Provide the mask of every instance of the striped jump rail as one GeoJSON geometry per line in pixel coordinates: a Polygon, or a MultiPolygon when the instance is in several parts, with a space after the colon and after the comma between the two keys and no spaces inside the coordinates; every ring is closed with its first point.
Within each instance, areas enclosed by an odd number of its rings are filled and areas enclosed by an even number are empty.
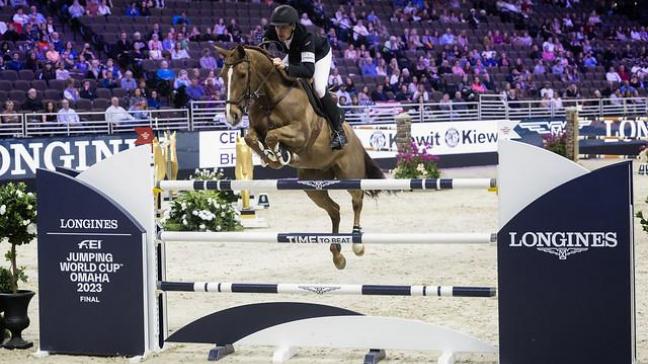
{"type": "Polygon", "coordinates": [[[592,159],[638,159],[640,155],[625,155],[605,154],[579,154],[579,159],[585,159],[583,160],[592,159]]]}
{"type": "Polygon", "coordinates": [[[497,241],[497,233],[311,233],[297,232],[291,233],[269,232],[193,232],[161,231],[158,235],[159,239],[166,242],[202,242],[225,243],[265,243],[310,244],[433,244],[491,244],[497,241]]]}
{"type": "Polygon", "coordinates": [[[593,135],[579,135],[577,140],[592,140],[615,141],[648,141],[645,137],[620,136],[593,135]]]}
{"type": "Polygon", "coordinates": [[[370,285],[348,284],[318,284],[302,283],[276,284],[254,283],[206,282],[179,282],[161,281],[157,283],[159,290],[167,292],[199,292],[222,293],[244,293],[277,294],[353,295],[405,296],[450,297],[496,297],[496,288],[492,287],[433,286],[417,285],[370,285]]]}
{"type": "Polygon", "coordinates": [[[288,179],[266,180],[225,180],[209,181],[187,180],[174,180],[160,181],[158,185],[162,190],[173,191],[193,191],[202,190],[233,191],[248,190],[252,192],[269,192],[281,190],[389,190],[397,191],[406,190],[435,190],[458,189],[489,189],[497,187],[496,178],[442,178],[440,179],[359,179],[337,180],[306,180],[288,179]]]}

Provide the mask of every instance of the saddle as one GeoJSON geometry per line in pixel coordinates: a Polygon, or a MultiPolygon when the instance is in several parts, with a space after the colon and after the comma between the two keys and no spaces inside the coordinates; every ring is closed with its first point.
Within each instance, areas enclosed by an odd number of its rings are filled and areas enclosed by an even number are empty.
{"type": "Polygon", "coordinates": [[[324,113],[322,104],[321,104],[320,100],[315,93],[314,89],[311,84],[308,80],[299,78],[298,81],[306,93],[308,97],[310,103],[316,113],[316,114],[330,122],[327,117],[326,113],[324,113]]]}

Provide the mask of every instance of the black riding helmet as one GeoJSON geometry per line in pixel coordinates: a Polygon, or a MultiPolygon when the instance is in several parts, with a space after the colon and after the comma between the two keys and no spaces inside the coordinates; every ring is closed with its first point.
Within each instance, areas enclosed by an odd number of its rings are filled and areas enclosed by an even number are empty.
{"type": "Polygon", "coordinates": [[[274,9],[271,18],[270,25],[274,26],[293,25],[299,21],[299,17],[298,13],[296,9],[289,5],[281,5],[274,9]]]}

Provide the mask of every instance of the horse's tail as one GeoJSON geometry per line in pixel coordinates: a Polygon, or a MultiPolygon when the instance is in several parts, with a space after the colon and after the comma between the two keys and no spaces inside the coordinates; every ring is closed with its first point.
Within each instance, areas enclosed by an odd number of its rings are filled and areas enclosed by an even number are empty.
{"type": "MultiPolygon", "coordinates": [[[[364,154],[365,168],[365,179],[385,179],[386,177],[383,172],[373,159],[369,155],[366,150],[363,150],[364,154]]],[[[369,196],[373,198],[377,197],[380,192],[379,190],[372,190],[364,192],[369,196]]]]}

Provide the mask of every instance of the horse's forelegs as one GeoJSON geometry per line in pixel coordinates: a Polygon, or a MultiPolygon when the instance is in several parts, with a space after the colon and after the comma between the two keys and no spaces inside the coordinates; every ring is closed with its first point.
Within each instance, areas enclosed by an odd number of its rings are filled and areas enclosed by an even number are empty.
{"type": "Polygon", "coordinates": [[[282,167],[281,163],[277,161],[273,161],[268,158],[261,146],[259,141],[258,134],[251,128],[250,128],[244,138],[247,145],[255,152],[259,155],[263,162],[268,165],[272,168],[277,169],[282,167]]]}
{"type": "Polygon", "coordinates": [[[299,125],[291,124],[286,126],[268,131],[265,140],[265,145],[276,155],[278,160],[284,164],[288,164],[293,158],[292,151],[300,149],[306,144],[306,137],[303,131],[299,127],[299,125]],[[282,145],[290,150],[288,150],[281,148],[282,145]]]}
{"type": "MultiPolygon", "coordinates": [[[[352,204],[354,215],[353,233],[361,233],[360,217],[362,212],[364,192],[362,191],[353,190],[348,192],[352,195],[352,204]]],[[[359,256],[363,255],[365,250],[364,246],[361,242],[357,244],[353,244],[352,247],[355,254],[359,256]]]]}
{"type": "MultiPolygon", "coordinates": [[[[325,210],[326,210],[331,220],[332,226],[332,233],[339,233],[340,217],[340,209],[338,204],[330,198],[328,191],[306,191],[308,196],[316,205],[325,210]]],[[[333,256],[333,261],[337,269],[344,269],[346,265],[346,260],[341,252],[341,244],[330,244],[330,250],[333,256]]]]}

